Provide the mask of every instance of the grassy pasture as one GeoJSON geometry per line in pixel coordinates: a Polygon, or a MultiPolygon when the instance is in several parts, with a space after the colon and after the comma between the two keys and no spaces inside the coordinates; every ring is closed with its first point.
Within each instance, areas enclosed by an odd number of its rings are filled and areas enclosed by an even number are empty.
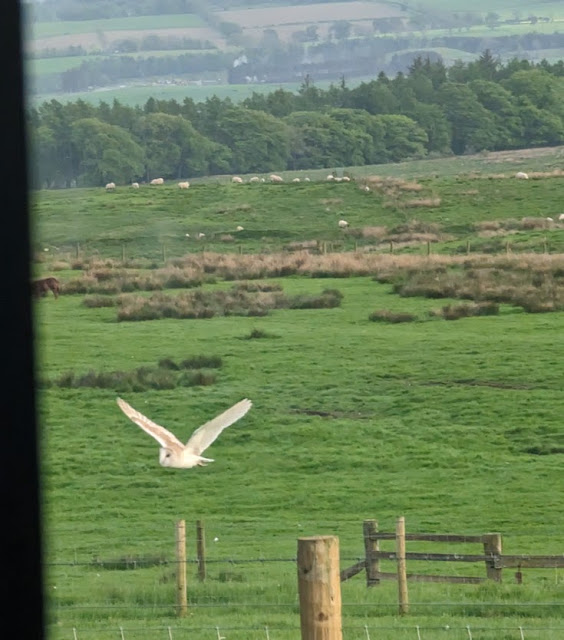
{"type": "MultiPolygon", "coordinates": [[[[164,357],[177,361],[199,355],[222,358],[214,384],[134,392],[107,387],[41,388],[39,396],[49,638],[106,638],[124,637],[128,639],[172,638],[293,639],[299,635],[295,564],[296,538],[301,535],[338,534],[343,568],[362,556],[361,520],[376,517],[382,530],[393,530],[396,515],[406,515],[408,531],[467,533],[502,532],[505,553],[560,554],[563,549],[561,471],[561,444],[564,397],[561,389],[562,365],[557,342],[564,312],[532,314],[502,303],[499,315],[446,321],[428,313],[455,300],[397,296],[390,284],[367,277],[268,277],[289,295],[318,295],[325,289],[338,289],[344,296],[340,307],[324,309],[278,309],[263,317],[224,316],[208,319],[117,322],[115,307],[86,308],[81,294],[39,300],[35,317],[39,379],[51,381],[70,371],[80,374],[152,368],[164,357]],[[193,428],[245,396],[255,403],[247,417],[226,430],[208,452],[217,461],[203,469],[182,472],[159,467],[157,444],[122,415],[114,401],[118,395],[186,440],[193,428]],[[187,520],[189,547],[189,617],[174,617],[174,521],[187,520]],[[206,583],[195,580],[195,519],[205,520],[209,563],[206,583]],[[416,315],[417,321],[395,324],[369,322],[368,315],[379,308],[416,315]],[[120,557],[155,558],[144,568],[119,570],[120,557]]],[[[208,243],[207,250],[249,254],[249,261],[268,244],[275,251],[290,241],[324,237],[352,250],[355,237],[340,232],[335,223],[342,215],[356,228],[399,225],[412,218],[441,226],[456,238],[433,246],[433,252],[452,254],[454,242],[479,241],[476,223],[559,211],[562,177],[534,180],[472,179],[461,170],[456,177],[433,177],[435,165],[426,174],[418,164],[419,183],[442,200],[439,208],[395,209],[383,206],[383,198],[348,184],[230,185],[225,178],[200,182],[183,193],[172,184],[158,190],[76,190],[34,193],[34,243],[51,248],[35,266],[41,273],[54,272],[65,284],[83,273],[71,268],[73,243],[119,261],[121,244],[126,242],[128,257],[149,258],[143,269],[128,267],[129,274],[152,272],[150,261],[162,267],[158,244],[165,239],[172,255],[202,250],[194,245],[181,245],[173,252],[173,238],[188,229],[212,234],[244,225],[232,243],[208,243]]],[[[368,590],[361,575],[342,585],[344,639],[371,637],[386,640],[420,637],[461,640],[471,634],[481,640],[519,640],[521,626],[527,639],[558,640],[562,637],[562,570],[523,570],[524,585],[513,584],[513,570],[505,570],[503,584],[459,585],[410,583],[411,615],[397,617],[396,586],[392,581],[368,590]]],[[[409,571],[484,576],[484,565],[411,564],[409,571]]],[[[475,545],[434,546],[408,542],[408,550],[480,553],[475,545]]],[[[238,283],[216,278],[201,289],[220,292],[238,283]]],[[[543,230],[558,247],[564,229],[543,230]]],[[[510,237],[531,240],[538,231],[522,230],[510,237]]],[[[115,262],[93,268],[111,273],[122,268],[115,262]]],[[[406,247],[403,252],[425,253],[421,247],[406,247]]],[[[328,254],[327,265],[346,257],[328,254]]],[[[483,159],[484,172],[498,168],[483,159]]]]}
{"type": "Polygon", "coordinates": [[[115,18],[92,20],[43,22],[31,23],[29,36],[34,39],[48,38],[63,35],[80,34],[109,31],[142,30],[189,28],[202,27],[206,26],[202,19],[194,14],[179,14],[173,15],[133,16],[125,18],[115,18]]]}

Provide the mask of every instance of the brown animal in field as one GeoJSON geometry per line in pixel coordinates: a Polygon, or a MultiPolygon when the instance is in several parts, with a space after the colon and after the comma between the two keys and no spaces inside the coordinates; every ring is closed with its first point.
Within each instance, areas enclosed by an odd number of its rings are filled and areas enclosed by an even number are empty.
{"type": "Polygon", "coordinates": [[[33,298],[38,299],[47,295],[48,291],[52,291],[55,298],[58,298],[60,291],[60,283],[58,279],[53,276],[35,280],[32,283],[32,294],[33,298]]]}

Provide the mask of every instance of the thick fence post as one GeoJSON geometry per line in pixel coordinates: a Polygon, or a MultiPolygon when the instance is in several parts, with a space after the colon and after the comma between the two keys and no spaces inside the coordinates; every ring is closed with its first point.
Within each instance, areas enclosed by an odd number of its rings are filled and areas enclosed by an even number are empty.
{"type": "Polygon", "coordinates": [[[339,539],[335,536],[317,536],[311,537],[299,538],[297,559],[298,565],[298,583],[302,640],[342,640],[341,603],[339,560],[339,539]]]}
{"type": "Polygon", "coordinates": [[[197,522],[197,547],[198,569],[198,576],[200,581],[205,581],[206,577],[205,545],[205,533],[203,521],[199,520],[197,522]]]}
{"type": "MultiPolygon", "coordinates": [[[[489,534],[484,534],[483,538],[484,554],[489,555],[501,556],[502,552],[502,539],[500,533],[491,533],[489,534]]],[[[496,568],[494,559],[485,561],[487,578],[501,583],[502,578],[501,574],[502,570],[501,568],[496,568]]]]}
{"type": "Polygon", "coordinates": [[[398,517],[396,527],[396,549],[397,565],[398,591],[399,615],[404,615],[408,613],[409,608],[406,565],[405,527],[405,517],[398,517]]]}
{"type": "Polygon", "coordinates": [[[176,522],[176,552],[177,574],[177,616],[183,616],[187,614],[187,593],[186,570],[186,543],[185,520],[180,520],[176,522]]]}
{"type": "Polygon", "coordinates": [[[363,531],[365,552],[366,572],[366,579],[367,587],[373,586],[380,583],[379,573],[380,569],[380,564],[379,559],[373,557],[373,552],[379,552],[379,541],[371,538],[371,534],[375,534],[378,530],[378,522],[375,520],[365,520],[363,523],[363,531]]]}

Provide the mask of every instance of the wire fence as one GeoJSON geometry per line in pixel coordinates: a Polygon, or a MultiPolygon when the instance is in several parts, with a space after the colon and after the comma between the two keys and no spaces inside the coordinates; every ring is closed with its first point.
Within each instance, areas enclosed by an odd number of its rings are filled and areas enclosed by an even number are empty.
{"type": "MultiPolygon", "coordinates": [[[[453,625],[346,625],[342,627],[343,636],[350,640],[379,640],[385,637],[390,638],[420,640],[434,640],[441,638],[456,640],[500,639],[509,640],[558,640],[564,637],[564,626],[535,626],[521,625],[515,626],[453,625]]],[[[226,626],[198,627],[167,626],[143,627],[129,626],[84,628],[76,627],[66,627],[58,629],[62,636],[74,640],[91,637],[100,638],[101,634],[110,638],[125,640],[132,640],[149,637],[154,639],[173,640],[197,636],[203,640],[228,640],[235,637],[251,637],[257,640],[276,640],[280,638],[300,638],[300,626],[265,625],[257,626],[226,626]]]]}

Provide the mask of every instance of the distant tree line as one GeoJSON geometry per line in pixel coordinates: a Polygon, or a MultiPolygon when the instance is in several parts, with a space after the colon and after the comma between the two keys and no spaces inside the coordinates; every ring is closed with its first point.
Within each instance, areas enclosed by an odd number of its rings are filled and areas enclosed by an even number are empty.
{"type": "MultiPolygon", "coordinates": [[[[463,34],[430,38],[399,35],[392,37],[372,37],[316,42],[307,46],[302,42],[284,43],[279,40],[274,30],[265,30],[265,36],[259,46],[244,48],[241,54],[231,54],[224,51],[213,51],[165,56],[136,57],[124,55],[90,59],[66,71],[38,76],[29,85],[35,94],[83,91],[91,87],[100,87],[140,79],[217,72],[226,73],[230,83],[263,82],[294,82],[309,74],[317,80],[338,80],[343,74],[347,77],[370,76],[382,71],[389,75],[407,71],[416,51],[426,51],[425,55],[432,55],[428,50],[443,48],[456,49],[477,55],[492,46],[495,55],[508,56],[514,51],[533,51],[539,49],[564,48],[564,34],[526,34],[518,36],[501,36],[494,39],[471,37],[463,34]],[[248,63],[234,66],[234,57],[243,54],[248,63]]],[[[156,36],[146,36],[139,45],[140,50],[169,48],[172,44],[156,36]]],[[[135,51],[136,43],[125,39],[111,48],[123,52],[135,51]]],[[[207,42],[185,41],[184,46],[193,49],[206,47],[207,42]]],[[[82,48],[76,48],[68,54],[84,55],[82,48]]]]}
{"type": "Polygon", "coordinates": [[[349,89],[344,81],[325,90],[306,80],[296,94],[282,89],[266,94],[255,93],[239,105],[214,97],[198,104],[186,97],[183,101],[149,99],[144,106],[128,107],[116,100],[110,105],[103,102],[96,106],[79,101],[62,104],[52,99],[29,111],[29,125],[33,163],[33,179],[35,187],[95,186],[111,181],[124,184],[160,177],[175,179],[221,173],[242,173],[349,166],[393,162],[433,155],[455,154],[564,144],[564,62],[534,64],[517,58],[503,65],[486,50],[474,63],[459,63],[448,69],[441,62],[417,57],[407,71],[391,78],[382,73],[376,79],[349,89]]]}

